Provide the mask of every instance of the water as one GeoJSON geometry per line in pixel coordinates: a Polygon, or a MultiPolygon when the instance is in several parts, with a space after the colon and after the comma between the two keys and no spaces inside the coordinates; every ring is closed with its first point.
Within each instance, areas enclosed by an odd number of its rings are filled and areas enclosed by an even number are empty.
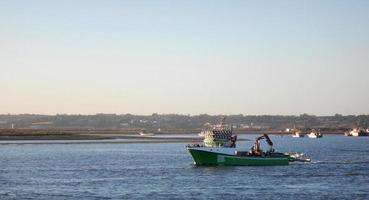
{"type": "MultiPolygon", "coordinates": [[[[256,167],[196,167],[192,165],[192,159],[184,148],[185,143],[143,144],[17,144],[0,145],[0,199],[152,199],[217,199],[221,198],[236,199],[324,199],[369,199],[369,137],[363,137],[357,138],[334,135],[335,136],[325,136],[321,139],[281,137],[271,137],[275,144],[275,148],[280,151],[293,151],[305,152],[312,157],[313,163],[294,163],[288,166],[256,167]]],[[[251,146],[252,142],[243,142],[239,145],[251,146]]],[[[254,138],[255,136],[246,135],[242,138],[254,138]]]]}

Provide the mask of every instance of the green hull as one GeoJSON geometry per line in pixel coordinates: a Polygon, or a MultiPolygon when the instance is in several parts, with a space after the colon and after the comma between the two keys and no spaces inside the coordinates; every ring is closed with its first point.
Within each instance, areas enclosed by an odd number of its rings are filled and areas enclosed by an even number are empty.
{"type": "Polygon", "coordinates": [[[290,156],[286,155],[257,157],[255,156],[240,156],[223,154],[221,153],[211,152],[190,148],[188,149],[194,160],[196,165],[213,165],[236,166],[269,166],[284,165],[288,165],[290,161],[290,156]]]}

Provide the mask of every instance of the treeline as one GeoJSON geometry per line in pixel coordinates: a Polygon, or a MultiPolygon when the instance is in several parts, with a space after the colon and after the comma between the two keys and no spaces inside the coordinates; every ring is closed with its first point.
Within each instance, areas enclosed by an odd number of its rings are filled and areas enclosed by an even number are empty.
{"type": "MultiPolygon", "coordinates": [[[[205,123],[209,123],[214,124],[219,122],[223,115],[209,115],[205,114],[197,115],[159,114],[155,113],[151,115],[112,114],[80,115],[69,115],[65,114],[51,115],[21,114],[17,115],[5,114],[0,115],[0,128],[30,128],[41,129],[45,128],[66,129],[131,129],[156,129],[160,130],[181,129],[187,130],[190,129],[201,129],[205,123]]],[[[265,129],[280,130],[293,127],[302,128],[315,128],[344,129],[350,128],[357,126],[367,128],[369,125],[369,115],[349,115],[345,116],[338,114],[331,116],[318,116],[303,114],[298,116],[266,115],[230,115],[226,116],[226,121],[234,126],[235,129],[265,129]]]]}

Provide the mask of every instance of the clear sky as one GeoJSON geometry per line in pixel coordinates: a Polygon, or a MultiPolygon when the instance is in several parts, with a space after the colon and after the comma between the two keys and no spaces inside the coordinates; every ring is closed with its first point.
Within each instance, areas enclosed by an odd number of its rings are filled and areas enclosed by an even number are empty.
{"type": "Polygon", "coordinates": [[[369,114],[369,1],[351,0],[262,1],[211,0],[153,1],[65,0],[61,1],[1,0],[0,5],[0,113],[34,113],[47,114],[66,113],[75,114],[116,113],[149,114],[153,113],[210,114],[278,114],[285,115],[306,113],[318,115],[349,114],[369,114]]]}

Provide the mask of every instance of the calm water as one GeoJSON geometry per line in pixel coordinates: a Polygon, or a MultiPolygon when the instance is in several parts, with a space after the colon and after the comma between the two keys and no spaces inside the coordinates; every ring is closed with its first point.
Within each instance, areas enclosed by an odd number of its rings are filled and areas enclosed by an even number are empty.
{"type": "MultiPolygon", "coordinates": [[[[0,199],[152,199],[217,199],[221,198],[236,199],[296,199],[300,198],[309,199],[369,199],[369,137],[354,138],[335,135],[318,139],[282,137],[272,137],[276,149],[280,151],[296,151],[308,153],[312,158],[314,162],[307,164],[298,163],[287,166],[261,167],[194,167],[191,158],[184,148],[185,143],[165,144],[16,144],[0,145],[0,199]]],[[[252,142],[243,142],[239,145],[251,146],[252,142]]],[[[248,135],[241,137],[252,138],[256,137],[248,135]]]]}

